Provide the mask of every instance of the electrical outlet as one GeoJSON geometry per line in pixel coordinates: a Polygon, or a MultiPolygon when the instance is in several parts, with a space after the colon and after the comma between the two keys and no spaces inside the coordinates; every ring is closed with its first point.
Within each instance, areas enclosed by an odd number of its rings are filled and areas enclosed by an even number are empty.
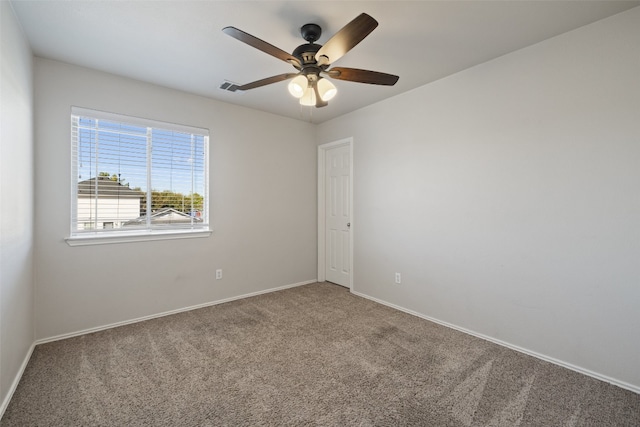
{"type": "Polygon", "coordinates": [[[395,283],[397,284],[401,284],[401,273],[396,272],[395,275],[395,283]]]}
{"type": "Polygon", "coordinates": [[[222,269],[217,269],[215,273],[216,277],[216,280],[218,280],[222,279],[223,275],[222,277],[222,269]]]}

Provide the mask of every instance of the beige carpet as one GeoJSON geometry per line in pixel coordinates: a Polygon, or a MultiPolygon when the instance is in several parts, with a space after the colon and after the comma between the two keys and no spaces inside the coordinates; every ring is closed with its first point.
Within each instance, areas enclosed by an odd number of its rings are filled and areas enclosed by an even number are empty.
{"type": "Polygon", "coordinates": [[[640,395],[351,295],[346,289],[326,283],[309,285],[38,346],[1,422],[2,426],[305,426],[640,426],[640,395]]]}

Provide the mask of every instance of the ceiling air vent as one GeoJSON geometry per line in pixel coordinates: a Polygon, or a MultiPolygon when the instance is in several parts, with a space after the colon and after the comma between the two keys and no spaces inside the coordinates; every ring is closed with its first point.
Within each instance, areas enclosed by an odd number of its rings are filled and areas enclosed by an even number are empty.
{"type": "Polygon", "coordinates": [[[237,84],[224,80],[222,84],[219,87],[220,89],[228,91],[234,92],[237,90],[238,86],[237,84]]]}

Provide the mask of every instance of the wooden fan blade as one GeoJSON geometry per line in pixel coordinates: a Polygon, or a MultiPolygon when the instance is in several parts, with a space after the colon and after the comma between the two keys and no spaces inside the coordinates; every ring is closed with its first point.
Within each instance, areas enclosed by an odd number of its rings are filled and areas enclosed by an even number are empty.
{"type": "Polygon", "coordinates": [[[335,67],[325,72],[328,76],[335,79],[371,84],[384,85],[393,86],[398,80],[400,76],[380,72],[351,68],[339,67],[335,67]]]}
{"type": "Polygon", "coordinates": [[[261,51],[291,64],[299,70],[302,66],[299,60],[290,54],[260,39],[234,27],[224,27],[222,31],[226,34],[261,51]]]}
{"type": "Polygon", "coordinates": [[[329,39],[318,51],[314,57],[320,66],[330,64],[334,62],[340,58],[359,43],[378,26],[378,22],[366,13],[362,13],[357,17],[346,25],[329,39]]]}
{"type": "Polygon", "coordinates": [[[256,88],[286,80],[297,76],[297,73],[287,73],[270,77],[249,83],[244,85],[238,86],[233,91],[238,90],[243,91],[256,88]]]}

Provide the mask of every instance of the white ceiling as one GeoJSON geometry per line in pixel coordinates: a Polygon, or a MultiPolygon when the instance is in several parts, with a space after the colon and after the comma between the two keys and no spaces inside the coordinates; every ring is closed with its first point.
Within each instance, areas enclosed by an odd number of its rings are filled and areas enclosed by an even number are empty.
{"type": "Polygon", "coordinates": [[[639,5],[640,1],[275,1],[48,1],[13,0],[12,5],[37,56],[59,60],[285,116],[319,123],[412,89],[486,61],[639,5]],[[323,29],[320,45],[361,12],[369,13],[380,24],[366,39],[333,65],[367,69],[400,75],[399,81],[393,88],[335,80],[339,93],[325,108],[302,107],[288,94],[286,81],[243,92],[230,92],[219,89],[224,80],[242,84],[295,70],[292,66],[244,44],[222,33],[223,26],[234,26],[289,52],[304,42],[298,30],[305,23],[318,23],[323,29]]]}

